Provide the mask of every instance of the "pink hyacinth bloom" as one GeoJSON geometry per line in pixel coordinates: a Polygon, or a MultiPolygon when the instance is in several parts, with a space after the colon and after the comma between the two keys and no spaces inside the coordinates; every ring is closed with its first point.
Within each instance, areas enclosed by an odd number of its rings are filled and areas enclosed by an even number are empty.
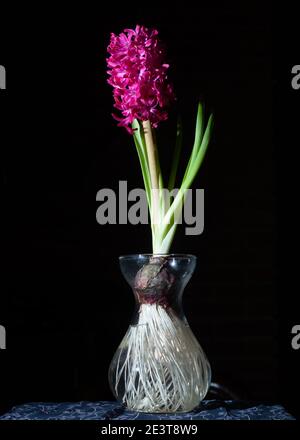
{"type": "Polygon", "coordinates": [[[167,119],[168,115],[165,109],[168,104],[175,98],[172,86],[167,81],[167,72],[169,65],[165,63],[165,51],[163,46],[158,38],[158,31],[153,29],[148,29],[143,26],[136,25],[136,30],[126,29],[118,36],[112,33],[110,43],[107,50],[110,56],[107,60],[109,78],[108,82],[114,89],[113,93],[115,102],[114,107],[121,111],[122,117],[117,116],[113,114],[114,118],[119,121],[119,126],[123,126],[132,134],[131,125],[134,119],[138,119],[142,121],[149,120],[153,127],[157,127],[159,122],[167,119]]]}

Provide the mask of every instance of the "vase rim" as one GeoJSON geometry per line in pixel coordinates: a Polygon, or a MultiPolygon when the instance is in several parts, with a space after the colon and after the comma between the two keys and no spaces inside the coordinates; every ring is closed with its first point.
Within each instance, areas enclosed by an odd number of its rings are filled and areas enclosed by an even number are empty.
{"type": "Polygon", "coordinates": [[[133,254],[123,255],[119,256],[119,260],[128,259],[133,259],[147,257],[164,257],[171,258],[184,259],[188,258],[196,260],[197,258],[196,256],[192,254],[176,253],[167,254],[161,253],[154,254],[152,253],[140,253],[138,254],[133,254]]]}

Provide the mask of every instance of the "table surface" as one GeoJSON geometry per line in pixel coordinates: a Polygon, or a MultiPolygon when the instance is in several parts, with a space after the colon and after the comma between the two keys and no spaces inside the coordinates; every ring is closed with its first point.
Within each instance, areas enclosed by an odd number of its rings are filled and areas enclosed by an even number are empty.
{"type": "Polygon", "coordinates": [[[107,401],[93,402],[81,401],[81,402],[47,403],[28,403],[13,407],[10,411],[0,417],[0,420],[134,420],[138,419],[143,420],[248,420],[295,420],[281,405],[228,400],[224,401],[216,400],[207,400],[202,402],[199,406],[191,412],[187,413],[167,414],[151,414],[129,411],[124,408],[120,403],[107,401]]]}

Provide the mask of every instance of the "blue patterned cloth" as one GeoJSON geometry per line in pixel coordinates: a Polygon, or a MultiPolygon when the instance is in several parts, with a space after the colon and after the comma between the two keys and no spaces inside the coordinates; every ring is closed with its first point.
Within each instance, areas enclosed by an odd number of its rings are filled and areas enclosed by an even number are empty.
{"type": "Polygon", "coordinates": [[[104,401],[100,402],[85,402],[87,401],[64,403],[28,403],[14,407],[7,413],[0,417],[0,420],[137,420],[213,420],[295,420],[281,405],[261,404],[238,401],[229,401],[209,400],[203,402],[195,409],[191,412],[187,413],[173,414],[151,414],[135,412],[126,410],[123,406],[115,402],[104,401]]]}

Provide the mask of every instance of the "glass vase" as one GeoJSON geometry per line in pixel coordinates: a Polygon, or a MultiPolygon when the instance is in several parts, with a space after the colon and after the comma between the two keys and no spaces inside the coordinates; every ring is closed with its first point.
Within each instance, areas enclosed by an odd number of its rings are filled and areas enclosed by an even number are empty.
{"type": "Polygon", "coordinates": [[[130,410],[143,412],[162,413],[187,412],[195,408],[205,396],[210,384],[211,372],[209,363],[202,349],[189,326],[182,307],[182,297],[184,289],[192,275],[196,265],[196,257],[192,255],[162,255],[141,254],[135,255],[121,256],[119,260],[122,273],[132,289],[136,300],[136,306],[131,323],[120,345],[114,355],[109,368],[109,383],[114,396],[130,410]]]}

